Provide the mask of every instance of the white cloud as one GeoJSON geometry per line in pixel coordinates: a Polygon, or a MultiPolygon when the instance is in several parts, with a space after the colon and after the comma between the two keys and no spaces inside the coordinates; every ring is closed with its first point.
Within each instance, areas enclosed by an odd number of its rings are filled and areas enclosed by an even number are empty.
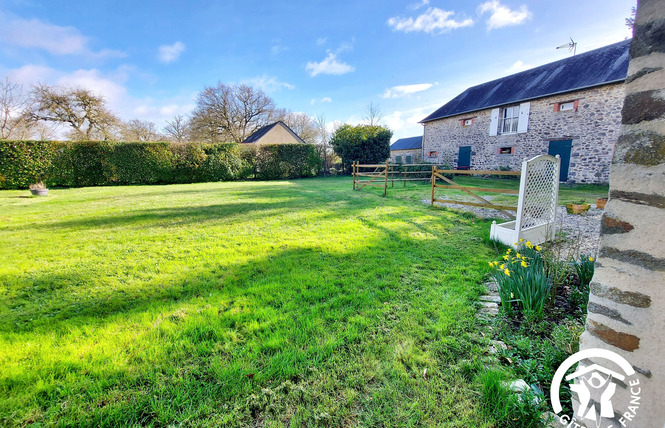
{"type": "Polygon", "coordinates": [[[327,97],[323,97],[320,99],[312,98],[310,102],[310,105],[314,105],[317,103],[330,103],[332,102],[332,98],[325,96],[327,97]]]}
{"type": "Polygon", "coordinates": [[[521,24],[530,19],[532,15],[525,4],[520,6],[519,10],[512,10],[502,4],[497,0],[490,0],[478,6],[478,13],[483,14],[487,12],[491,13],[490,17],[487,21],[487,26],[488,30],[521,24]]]}
{"type": "Polygon", "coordinates": [[[309,73],[311,77],[321,74],[325,74],[342,75],[354,71],[356,68],[346,63],[337,61],[336,54],[329,52],[327,57],[322,62],[308,62],[305,68],[309,73]]]}
{"type": "Polygon", "coordinates": [[[91,50],[88,46],[89,39],[80,33],[78,29],[70,26],[59,26],[36,19],[28,20],[0,12],[0,18],[3,22],[3,30],[0,34],[0,40],[8,44],[24,48],[35,48],[45,50],[51,54],[60,56],[67,55],[80,55],[94,58],[115,57],[122,57],[126,55],[121,51],[104,49],[96,52],[91,50]]]}
{"type": "Polygon", "coordinates": [[[322,37],[317,39],[316,44],[319,46],[324,45],[326,43],[327,39],[326,37],[322,37]]]}
{"type": "Polygon", "coordinates": [[[520,59],[513,64],[506,71],[509,73],[515,73],[533,68],[533,66],[532,65],[523,63],[520,59]]]}
{"type": "Polygon", "coordinates": [[[263,75],[258,77],[247,79],[242,82],[262,90],[267,93],[275,92],[283,88],[291,90],[296,88],[295,86],[289,83],[279,81],[276,77],[272,76],[263,75]]]}
{"type": "Polygon", "coordinates": [[[407,18],[395,17],[388,19],[387,24],[395,31],[411,32],[416,31],[423,31],[427,33],[433,33],[440,34],[451,30],[468,26],[473,25],[473,20],[469,18],[459,21],[452,19],[453,11],[445,11],[435,7],[429,7],[426,12],[415,18],[411,17],[407,18]]]}
{"type": "Polygon", "coordinates": [[[431,0],[421,0],[420,2],[409,5],[409,8],[413,10],[417,10],[425,6],[429,5],[430,1],[431,0]]]}
{"type": "Polygon", "coordinates": [[[420,84],[404,85],[394,86],[386,90],[383,95],[383,98],[396,98],[427,90],[435,84],[429,83],[420,84]]]}
{"type": "Polygon", "coordinates": [[[168,63],[172,62],[178,59],[180,55],[184,52],[185,48],[185,44],[179,41],[178,41],[171,45],[163,45],[159,46],[158,51],[157,57],[161,62],[168,63]]]}

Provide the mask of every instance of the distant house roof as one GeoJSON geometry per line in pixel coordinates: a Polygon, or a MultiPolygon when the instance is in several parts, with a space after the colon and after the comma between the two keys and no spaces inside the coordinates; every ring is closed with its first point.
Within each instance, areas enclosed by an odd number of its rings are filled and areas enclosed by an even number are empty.
{"type": "Polygon", "coordinates": [[[421,123],[498,106],[509,104],[606,84],[624,81],[628,71],[630,39],[624,41],[518,73],[469,88],[449,102],[422,120],[421,123]]]}
{"type": "Polygon", "coordinates": [[[305,141],[300,138],[296,133],[282,121],[279,121],[262,127],[257,130],[244,140],[243,143],[253,143],[258,141],[276,126],[282,126],[288,131],[296,138],[298,142],[305,143],[305,141]]]}
{"type": "Polygon", "coordinates": [[[420,149],[422,146],[422,136],[418,136],[416,137],[403,138],[397,140],[390,146],[390,150],[397,150],[420,149]]]}

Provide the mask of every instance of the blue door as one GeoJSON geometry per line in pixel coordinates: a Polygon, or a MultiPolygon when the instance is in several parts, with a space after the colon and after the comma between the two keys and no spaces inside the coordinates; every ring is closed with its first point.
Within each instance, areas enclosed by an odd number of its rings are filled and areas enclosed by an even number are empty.
{"type": "Polygon", "coordinates": [[[549,141],[549,147],[548,154],[554,156],[559,155],[561,160],[560,172],[560,176],[559,180],[564,181],[568,180],[568,176],[571,153],[572,145],[572,140],[560,140],[556,141],[549,141]]]}
{"type": "Polygon", "coordinates": [[[471,152],[471,146],[464,146],[460,147],[459,146],[458,160],[457,164],[457,168],[463,170],[470,170],[471,152]]]}

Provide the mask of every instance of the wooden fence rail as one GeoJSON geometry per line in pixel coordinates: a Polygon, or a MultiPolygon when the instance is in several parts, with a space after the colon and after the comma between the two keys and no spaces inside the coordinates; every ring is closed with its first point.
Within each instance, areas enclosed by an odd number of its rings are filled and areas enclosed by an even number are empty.
{"type": "Polygon", "coordinates": [[[384,189],[384,197],[386,194],[389,180],[392,188],[395,181],[402,182],[406,188],[406,181],[430,181],[432,164],[393,164],[388,161],[384,164],[361,164],[357,162],[352,162],[353,186],[353,190],[359,190],[366,186],[375,187],[380,187],[384,189]],[[409,170],[413,168],[426,168],[419,171],[409,170]],[[360,178],[369,178],[369,180],[365,179],[360,178]]]}
{"type": "Polygon", "coordinates": [[[517,211],[517,206],[497,205],[473,192],[482,192],[512,194],[519,194],[519,190],[511,189],[502,189],[464,186],[459,185],[447,177],[443,174],[487,175],[521,176],[521,171],[502,171],[480,170],[443,170],[432,167],[432,173],[431,204],[433,205],[435,202],[449,204],[456,204],[494,209],[499,211],[514,219],[515,215],[506,211],[517,211]],[[435,193],[437,188],[460,190],[477,199],[480,202],[471,202],[437,198],[435,193]],[[436,184],[439,179],[449,184],[436,184]]]}
{"type": "Polygon", "coordinates": [[[501,205],[493,203],[474,192],[513,194],[519,194],[519,190],[511,189],[502,189],[482,187],[461,186],[445,176],[445,174],[462,175],[468,175],[521,176],[521,171],[466,170],[439,169],[437,165],[427,164],[392,164],[388,161],[383,164],[361,164],[357,162],[352,162],[353,190],[359,190],[366,186],[383,188],[383,197],[387,194],[388,180],[394,188],[394,181],[403,182],[405,187],[407,181],[431,181],[431,204],[437,203],[456,204],[487,208],[498,210],[511,218],[515,218],[509,211],[518,211],[516,206],[501,205]],[[435,189],[445,189],[460,190],[474,198],[479,202],[474,202],[437,198],[435,189]],[[419,171],[410,169],[414,168],[423,168],[419,171]],[[438,184],[442,181],[447,184],[438,184]]]}

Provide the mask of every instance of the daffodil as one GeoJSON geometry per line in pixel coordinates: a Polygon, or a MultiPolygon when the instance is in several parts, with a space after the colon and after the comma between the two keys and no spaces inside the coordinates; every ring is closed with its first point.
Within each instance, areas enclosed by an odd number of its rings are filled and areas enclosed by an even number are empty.
{"type": "Polygon", "coordinates": [[[526,245],[529,249],[533,248],[533,246],[531,242],[529,240],[528,242],[527,240],[526,245]]]}
{"type": "Polygon", "coordinates": [[[522,267],[526,267],[524,268],[528,267],[528,265],[524,260],[521,262],[522,267]]]}
{"type": "Polygon", "coordinates": [[[505,270],[505,264],[502,264],[498,267],[503,270],[504,268],[505,270]]]}
{"type": "Polygon", "coordinates": [[[503,259],[507,261],[509,258],[509,256],[508,255],[504,255],[503,258],[503,259]]]}
{"type": "Polygon", "coordinates": [[[505,269],[504,272],[506,275],[510,277],[510,271],[507,269],[505,269]]]}
{"type": "Polygon", "coordinates": [[[516,253],[516,257],[519,259],[522,257],[520,253],[516,253]]]}
{"type": "Polygon", "coordinates": [[[592,262],[594,262],[594,258],[593,257],[589,257],[589,261],[592,262]]]}
{"type": "Polygon", "coordinates": [[[510,254],[512,251],[512,249],[508,249],[506,253],[506,254],[510,254]]]}
{"type": "Polygon", "coordinates": [[[523,238],[519,240],[520,243],[524,242],[524,239],[523,238]]]}
{"type": "Polygon", "coordinates": [[[535,246],[536,251],[541,251],[542,248],[541,247],[537,245],[536,248],[535,246]]]}

